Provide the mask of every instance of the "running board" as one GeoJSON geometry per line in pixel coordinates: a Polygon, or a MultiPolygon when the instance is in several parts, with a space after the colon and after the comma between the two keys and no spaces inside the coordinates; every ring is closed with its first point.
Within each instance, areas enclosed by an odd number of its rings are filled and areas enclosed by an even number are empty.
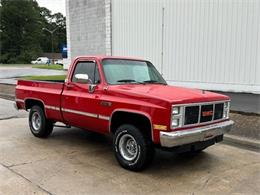
{"type": "Polygon", "coordinates": [[[71,128],[71,126],[69,125],[54,125],[54,127],[69,128],[71,128]]]}

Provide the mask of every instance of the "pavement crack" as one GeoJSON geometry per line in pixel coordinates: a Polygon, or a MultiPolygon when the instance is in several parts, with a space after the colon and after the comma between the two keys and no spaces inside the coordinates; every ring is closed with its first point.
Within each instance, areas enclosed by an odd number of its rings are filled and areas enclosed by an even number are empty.
{"type": "Polygon", "coordinates": [[[31,162],[27,162],[15,164],[13,164],[6,167],[10,168],[18,166],[25,165],[33,163],[32,161],[31,162]]]}
{"type": "Polygon", "coordinates": [[[41,190],[50,195],[54,195],[54,194],[45,189],[39,185],[33,182],[32,181],[21,174],[10,168],[12,167],[8,166],[7,166],[1,163],[0,163],[1,165],[16,175],[24,179],[30,183],[34,185],[41,190]]]}
{"type": "Polygon", "coordinates": [[[203,191],[205,188],[208,184],[211,178],[211,175],[204,183],[202,189],[203,191]]]}
{"type": "Polygon", "coordinates": [[[0,118],[0,120],[6,120],[15,118],[19,118],[16,116],[9,116],[11,117],[6,117],[0,118]]]}
{"type": "Polygon", "coordinates": [[[30,164],[41,161],[48,159],[46,158],[42,158],[44,159],[39,159],[34,161],[26,162],[19,163],[15,164],[7,165],[5,166],[11,168],[13,167],[25,165],[30,164]]]}

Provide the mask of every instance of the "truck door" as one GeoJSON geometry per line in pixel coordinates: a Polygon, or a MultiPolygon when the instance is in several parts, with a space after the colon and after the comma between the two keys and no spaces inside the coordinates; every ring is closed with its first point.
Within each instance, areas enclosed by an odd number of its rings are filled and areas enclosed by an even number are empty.
{"type": "Polygon", "coordinates": [[[100,131],[98,123],[98,114],[97,110],[101,109],[99,106],[101,92],[102,92],[100,85],[100,76],[99,72],[98,67],[95,61],[78,61],[75,66],[71,78],[66,82],[62,96],[61,105],[63,117],[68,124],[86,129],[97,131],[100,131]],[[90,84],[96,85],[94,92],[89,93],[89,88],[90,84]],[[89,77],[86,81],[86,74],[89,77]]]}

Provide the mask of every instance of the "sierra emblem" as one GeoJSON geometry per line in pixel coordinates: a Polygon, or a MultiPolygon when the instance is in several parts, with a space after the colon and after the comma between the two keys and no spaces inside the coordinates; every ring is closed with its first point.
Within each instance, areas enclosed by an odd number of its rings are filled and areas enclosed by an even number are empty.
{"type": "Polygon", "coordinates": [[[213,115],[213,111],[205,111],[203,112],[202,113],[203,118],[204,117],[211,116],[213,115]]]}

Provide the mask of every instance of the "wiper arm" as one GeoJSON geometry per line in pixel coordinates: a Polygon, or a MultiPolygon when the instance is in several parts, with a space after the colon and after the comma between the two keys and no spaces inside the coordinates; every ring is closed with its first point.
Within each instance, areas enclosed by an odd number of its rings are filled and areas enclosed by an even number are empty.
{"type": "Polygon", "coordinates": [[[117,80],[117,82],[131,83],[141,83],[136,81],[137,80],[129,79],[123,79],[121,80],[117,80]]]}
{"type": "Polygon", "coordinates": [[[143,81],[143,83],[152,83],[159,84],[168,85],[166,83],[157,81],[158,80],[145,80],[147,81],[143,81]]]}

